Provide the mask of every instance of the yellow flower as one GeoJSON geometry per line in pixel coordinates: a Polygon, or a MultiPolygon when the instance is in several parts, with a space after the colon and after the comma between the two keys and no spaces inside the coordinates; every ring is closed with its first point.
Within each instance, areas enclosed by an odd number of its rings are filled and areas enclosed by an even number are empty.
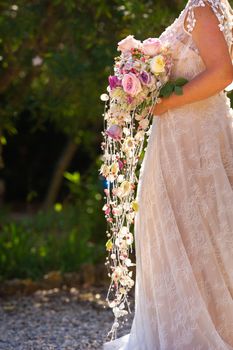
{"type": "Polygon", "coordinates": [[[139,208],[138,202],[137,201],[133,201],[132,200],[131,205],[133,209],[133,210],[137,212],[139,208]]]}
{"type": "Polygon", "coordinates": [[[128,181],[126,180],[122,182],[120,186],[121,194],[122,198],[124,196],[127,196],[131,191],[131,183],[128,181]]]}
{"type": "Polygon", "coordinates": [[[108,165],[104,164],[102,164],[100,170],[100,174],[101,174],[105,177],[107,177],[109,174],[110,170],[108,165]]]}
{"type": "Polygon", "coordinates": [[[114,176],[115,175],[117,174],[119,170],[119,166],[118,163],[114,162],[111,166],[111,172],[114,176]]]}
{"type": "Polygon", "coordinates": [[[110,238],[106,243],[106,250],[110,251],[112,248],[113,244],[110,238]]]}
{"type": "Polygon", "coordinates": [[[155,74],[159,74],[165,72],[165,61],[163,56],[162,55],[158,55],[156,56],[150,61],[150,65],[151,71],[155,74]]]}

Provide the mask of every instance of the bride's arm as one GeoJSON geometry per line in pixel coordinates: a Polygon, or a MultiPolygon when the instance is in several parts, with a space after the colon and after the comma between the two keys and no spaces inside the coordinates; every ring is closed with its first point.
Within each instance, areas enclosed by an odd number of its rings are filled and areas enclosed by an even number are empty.
{"type": "Polygon", "coordinates": [[[227,45],[223,34],[220,30],[218,26],[219,23],[210,6],[200,7],[195,8],[195,17],[197,21],[192,33],[193,39],[200,53],[201,57],[204,62],[206,69],[191,80],[183,87],[183,95],[176,95],[174,93],[167,98],[163,98],[161,104],[156,104],[153,110],[153,115],[161,115],[169,109],[178,107],[207,98],[221,91],[233,81],[233,68],[231,59],[227,45]]]}

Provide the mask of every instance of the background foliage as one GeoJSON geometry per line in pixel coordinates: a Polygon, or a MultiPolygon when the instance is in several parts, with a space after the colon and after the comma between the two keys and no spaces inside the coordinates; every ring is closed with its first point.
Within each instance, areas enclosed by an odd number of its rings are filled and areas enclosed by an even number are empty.
{"type": "Polygon", "coordinates": [[[122,1],[92,0],[88,2],[83,0],[39,0],[10,2],[2,0],[0,6],[0,148],[1,159],[0,188],[1,211],[0,244],[0,275],[5,278],[30,276],[36,277],[51,269],[60,269],[66,271],[79,268],[82,262],[89,261],[94,263],[104,258],[105,228],[105,220],[101,210],[103,203],[103,180],[98,174],[98,168],[100,164],[102,119],[103,105],[98,98],[107,86],[107,77],[112,71],[117,42],[127,35],[132,34],[139,39],[158,36],[177,16],[185,4],[184,0],[130,0],[122,1]]]}

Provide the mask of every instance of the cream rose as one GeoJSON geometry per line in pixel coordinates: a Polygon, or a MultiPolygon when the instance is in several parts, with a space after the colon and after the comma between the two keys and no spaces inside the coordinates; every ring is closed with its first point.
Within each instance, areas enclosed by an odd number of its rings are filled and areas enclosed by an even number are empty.
{"type": "Polygon", "coordinates": [[[153,58],[152,58],[150,62],[150,66],[152,73],[157,74],[159,74],[165,72],[165,61],[163,56],[162,55],[158,55],[153,58]]]}

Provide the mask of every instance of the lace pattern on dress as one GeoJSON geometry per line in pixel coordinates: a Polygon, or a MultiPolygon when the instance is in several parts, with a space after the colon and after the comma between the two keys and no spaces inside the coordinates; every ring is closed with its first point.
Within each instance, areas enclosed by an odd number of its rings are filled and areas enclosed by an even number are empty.
{"type": "Polygon", "coordinates": [[[186,18],[187,22],[187,31],[184,25],[184,31],[190,35],[194,28],[196,23],[196,17],[195,19],[194,9],[197,7],[204,7],[207,5],[211,7],[219,22],[219,26],[220,30],[224,33],[225,38],[229,48],[230,48],[233,43],[233,17],[232,12],[231,14],[228,4],[221,0],[190,0],[187,7],[187,14],[186,18]]]}

